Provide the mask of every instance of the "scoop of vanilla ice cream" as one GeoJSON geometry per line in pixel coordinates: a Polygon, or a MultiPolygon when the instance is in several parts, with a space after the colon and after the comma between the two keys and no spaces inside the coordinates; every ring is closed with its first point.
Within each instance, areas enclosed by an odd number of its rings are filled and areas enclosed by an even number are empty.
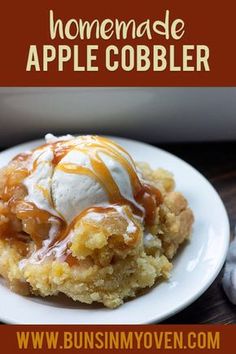
{"type": "MultiPolygon", "coordinates": [[[[92,171],[93,169],[89,156],[82,150],[81,152],[79,147],[82,139],[86,146],[86,137],[67,137],[67,139],[57,138],[50,136],[49,143],[43,147],[33,152],[32,158],[32,167],[37,159],[36,167],[31,172],[24,182],[28,192],[26,200],[33,203],[40,209],[46,210],[52,214],[63,218],[68,224],[84,210],[90,207],[102,205],[109,203],[109,196],[103,185],[95,178],[87,174],[64,171],[62,167],[66,164],[85,168],[92,171]],[[53,164],[54,153],[53,152],[55,141],[63,141],[64,144],[70,143],[73,138],[74,144],[57,164],[53,164]]],[[[106,144],[103,145],[102,151],[98,151],[99,157],[108,169],[122,196],[136,205],[129,174],[119,161],[106,152],[106,144]]],[[[135,167],[129,155],[117,149],[134,169],[135,167]]],[[[87,148],[89,148],[89,137],[88,135],[88,144],[87,148]]]]}
{"type": "Polygon", "coordinates": [[[28,190],[28,194],[25,198],[26,201],[34,203],[39,209],[45,210],[54,215],[59,216],[52,207],[50,199],[51,199],[51,179],[54,171],[52,162],[53,158],[53,152],[50,147],[46,147],[41,150],[37,150],[34,152],[28,167],[32,171],[30,175],[24,180],[24,184],[28,190]],[[33,164],[37,159],[37,168],[33,171],[33,164]]]}

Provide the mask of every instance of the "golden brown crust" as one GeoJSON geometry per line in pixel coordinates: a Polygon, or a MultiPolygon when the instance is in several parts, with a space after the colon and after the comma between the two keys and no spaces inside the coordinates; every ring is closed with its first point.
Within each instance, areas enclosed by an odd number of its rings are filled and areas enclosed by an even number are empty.
{"type": "MultiPolygon", "coordinates": [[[[26,262],[24,266],[19,262],[26,257],[21,249],[7,239],[0,239],[0,274],[7,279],[12,289],[23,294],[31,293],[43,296],[56,295],[61,292],[75,300],[90,304],[95,301],[103,303],[107,307],[114,308],[122,304],[124,299],[135,296],[140,289],[153,286],[158,279],[168,278],[172,266],[171,260],[176,253],[180,244],[190,237],[193,221],[193,214],[182,194],[174,191],[175,184],[172,174],[161,169],[154,171],[146,164],[138,164],[139,169],[146,180],[161,190],[163,197],[163,203],[157,208],[155,225],[147,230],[143,230],[142,224],[136,219],[133,219],[137,228],[137,234],[135,240],[129,240],[125,235],[124,231],[126,227],[121,219],[117,224],[117,215],[111,215],[109,220],[104,223],[100,222],[94,223],[82,219],[76,227],[70,246],[73,255],[79,261],[71,265],[65,262],[48,258],[38,264],[26,262]]],[[[4,209],[4,203],[0,202],[0,227],[9,222],[4,209]]],[[[28,246],[29,251],[33,246],[33,241],[28,246]]],[[[130,212],[127,206],[126,213],[130,212]]],[[[1,186],[1,174],[0,176],[0,190],[1,186]]]]}

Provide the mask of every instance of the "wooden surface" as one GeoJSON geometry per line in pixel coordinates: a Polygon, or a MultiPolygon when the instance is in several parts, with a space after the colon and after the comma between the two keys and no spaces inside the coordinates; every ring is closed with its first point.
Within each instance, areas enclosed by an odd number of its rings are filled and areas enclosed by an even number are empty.
{"type": "MultiPolygon", "coordinates": [[[[229,215],[231,228],[231,233],[236,225],[236,143],[208,143],[206,144],[178,144],[160,145],[158,146],[182,158],[191,164],[196,168],[211,182],[218,192],[223,200],[229,215]]],[[[229,302],[224,294],[221,285],[222,272],[206,292],[196,301],[186,309],[163,323],[189,324],[192,323],[236,323],[236,307],[229,302]]]]}

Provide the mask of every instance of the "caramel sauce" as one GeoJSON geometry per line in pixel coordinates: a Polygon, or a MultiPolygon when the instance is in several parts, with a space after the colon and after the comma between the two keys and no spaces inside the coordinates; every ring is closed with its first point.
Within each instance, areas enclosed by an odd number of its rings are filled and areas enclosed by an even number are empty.
{"type": "Polygon", "coordinates": [[[17,248],[18,251],[22,257],[26,257],[29,251],[29,245],[30,239],[29,235],[22,233],[17,233],[15,236],[15,234],[6,238],[10,245],[11,245],[17,248]]]}
{"type": "MultiPolygon", "coordinates": [[[[71,231],[75,228],[75,225],[87,215],[89,216],[90,213],[102,214],[106,218],[110,213],[114,213],[118,214],[116,206],[110,206],[108,207],[92,207],[85,210],[78,215],[73,221],[70,225],[65,226],[57,236],[47,247],[42,249],[40,256],[41,259],[43,259],[49,255],[55,256],[54,252],[55,248],[61,249],[60,255],[56,257],[58,259],[63,262],[66,261],[70,267],[80,264],[79,260],[73,256],[71,251],[68,247],[71,242],[69,235],[71,231]]],[[[140,232],[139,228],[135,224],[136,230],[129,233],[129,240],[124,244],[123,234],[114,234],[110,235],[109,242],[110,246],[120,250],[124,250],[131,247],[135,246],[139,242],[140,236],[140,232]]],[[[127,226],[130,221],[129,219],[129,215],[123,213],[119,215],[119,218],[124,218],[127,222],[127,226]]],[[[92,222],[92,219],[89,221],[92,222]]]]}
{"type": "MultiPolygon", "coordinates": [[[[36,148],[32,153],[21,154],[15,157],[13,161],[19,162],[19,166],[8,177],[3,195],[0,195],[0,199],[8,203],[9,207],[22,222],[23,230],[31,236],[38,249],[42,248],[43,240],[47,238],[51,226],[50,219],[52,215],[46,211],[38,209],[35,205],[24,201],[24,197],[15,197],[17,194],[17,189],[23,189],[22,181],[32,172],[27,169],[27,161],[34,151],[43,150],[44,147],[49,146],[53,152],[54,156],[52,162],[56,169],[62,170],[67,173],[86,175],[97,180],[102,186],[107,193],[111,205],[105,208],[99,207],[92,207],[87,209],[80,213],[70,225],[66,225],[64,220],[59,220],[60,226],[58,234],[47,247],[46,254],[48,250],[58,246],[67,236],[77,222],[87,214],[91,212],[101,213],[105,214],[115,209],[115,205],[129,205],[135,215],[143,216],[146,226],[152,226],[155,220],[156,209],[162,202],[162,196],[159,190],[153,186],[141,183],[136,172],[134,162],[125,150],[118,145],[105,138],[94,136],[86,136],[79,139],[74,139],[70,141],[59,141],[36,148]],[[117,184],[108,168],[101,158],[102,153],[108,156],[119,163],[128,174],[134,198],[134,202],[130,201],[126,197],[122,195],[117,184]],[[89,157],[90,163],[92,168],[76,165],[76,163],[61,163],[61,160],[72,150],[77,150],[89,157]]],[[[53,202],[49,191],[40,186],[38,186],[46,199],[47,199],[52,206],[53,202]]],[[[64,255],[69,264],[72,265],[78,261],[70,254],[66,254],[67,246],[64,255]]],[[[130,234],[132,240],[130,244],[137,242],[138,235],[135,232],[130,234]]],[[[38,158],[33,162],[33,171],[38,167],[38,158]]],[[[117,242],[122,243],[118,239],[117,242]]]]}
{"type": "Polygon", "coordinates": [[[66,261],[70,267],[72,267],[76,265],[79,265],[79,260],[77,258],[73,257],[71,253],[70,252],[67,256],[66,254],[66,257],[64,257],[63,261],[66,261]]]}
{"type": "Polygon", "coordinates": [[[156,207],[162,202],[162,197],[160,192],[157,188],[142,184],[139,179],[135,170],[133,161],[124,149],[104,137],[92,137],[81,139],[82,141],[74,145],[73,148],[89,156],[92,169],[83,167],[70,163],[66,163],[60,164],[61,159],[68,153],[68,146],[65,150],[63,142],[56,142],[56,149],[55,147],[56,155],[56,160],[59,164],[55,167],[67,173],[85,174],[97,180],[101,184],[108,194],[110,203],[113,204],[129,205],[133,204],[129,200],[122,196],[118,187],[108,168],[99,155],[103,153],[107,155],[118,162],[129,175],[134,197],[137,203],[136,205],[131,205],[134,212],[140,215],[140,209],[136,208],[139,203],[145,210],[145,222],[149,225],[153,224],[155,216],[156,207]]]}
{"type": "Polygon", "coordinates": [[[135,197],[138,203],[139,203],[144,206],[145,212],[145,223],[147,226],[151,226],[154,224],[156,215],[156,208],[161,204],[163,200],[161,192],[156,188],[153,186],[145,184],[140,191],[135,197]]]}

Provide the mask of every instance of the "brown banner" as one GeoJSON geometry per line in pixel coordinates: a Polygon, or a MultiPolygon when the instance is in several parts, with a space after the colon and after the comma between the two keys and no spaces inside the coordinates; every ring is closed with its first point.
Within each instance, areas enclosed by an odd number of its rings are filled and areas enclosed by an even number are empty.
{"type": "Polygon", "coordinates": [[[235,14],[236,6],[234,0],[216,1],[197,0],[193,1],[185,0],[176,1],[164,0],[137,1],[131,0],[82,2],[77,0],[62,1],[48,0],[34,1],[30,0],[18,1],[8,1],[2,0],[0,18],[1,42],[0,71],[0,86],[236,86],[236,77],[235,14]]]}
{"type": "Polygon", "coordinates": [[[158,352],[163,353],[183,353],[187,354],[192,353],[222,353],[233,354],[235,351],[234,345],[236,329],[236,325],[183,325],[179,326],[175,325],[124,326],[52,326],[47,325],[43,326],[12,326],[2,325],[0,330],[1,346],[1,350],[6,354],[11,353],[11,354],[23,352],[30,353],[38,353],[42,352],[47,353],[59,350],[60,353],[70,352],[71,353],[81,352],[86,353],[105,353],[110,354],[115,352],[118,354],[126,352],[137,354],[154,353],[158,352]]]}

